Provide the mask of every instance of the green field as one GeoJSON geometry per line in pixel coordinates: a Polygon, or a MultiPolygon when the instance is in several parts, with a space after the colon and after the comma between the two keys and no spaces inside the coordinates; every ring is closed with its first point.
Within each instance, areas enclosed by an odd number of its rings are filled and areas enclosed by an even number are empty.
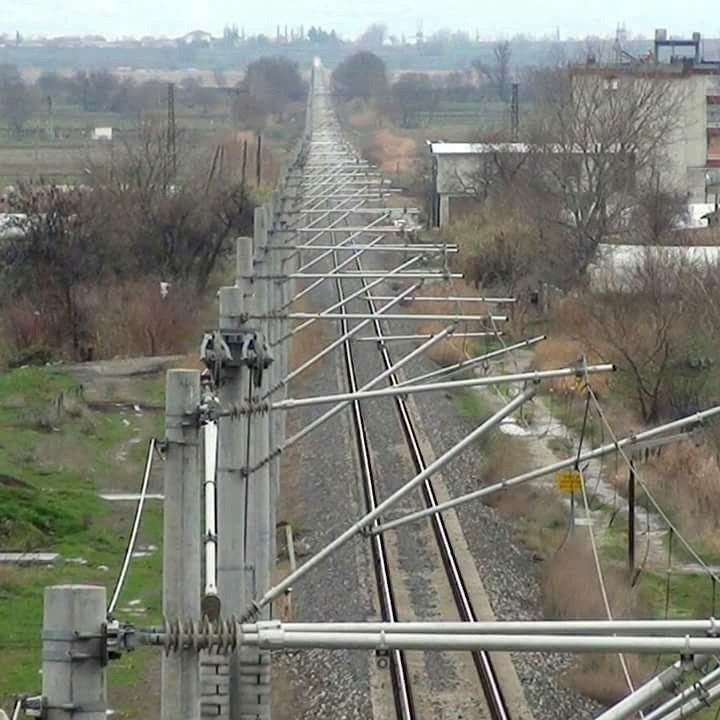
{"type": "MultiPolygon", "coordinates": [[[[84,112],[73,106],[60,106],[55,110],[53,122],[56,137],[50,139],[46,130],[46,119],[36,113],[28,122],[22,134],[15,134],[0,122],[0,187],[13,185],[22,180],[42,178],[57,183],[87,182],[93,166],[110,162],[114,155],[122,153],[126,144],[132,145],[136,142],[141,124],[150,122],[161,124],[166,122],[166,113],[159,111],[141,116],[132,113],[84,112]],[[91,140],[92,129],[98,127],[112,127],[114,132],[112,142],[91,140]]],[[[229,106],[209,113],[181,108],[176,112],[176,124],[182,149],[204,156],[209,170],[215,147],[220,143],[240,145],[243,138],[253,137],[243,125],[242,119],[234,121],[229,106]]],[[[261,130],[265,144],[264,162],[274,162],[284,155],[288,147],[302,131],[302,112],[296,107],[283,122],[268,122],[261,130]]],[[[249,168],[254,168],[254,146],[252,139],[249,154],[249,168]]],[[[239,171],[239,146],[234,152],[235,170],[239,171]]]]}
{"type": "MultiPolygon", "coordinates": [[[[92,411],[81,399],[79,383],[68,374],[44,368],[26,368],[0,374],[0,545],[5,550],[20,551],[41,550],[61,553],[64,561],[53,567],[0,567],[0,646],[4,671],[0,679],[0,706],[8,707],[16,692],[36,693],[39,689],[40,639],[43,587],[61,583],[93,583],[111,587],[118,572],[134,507],[132,503],[112,504],[99,498],[99,489],[134,491],[139,487],[148,439],[161,433],[162,413],[143,412],[139,414],[126,407],[92,411]],[[66,400],[66,413],[58,416],[50,409],[61,392],[66,400]]],[[[161,617],[161,551],[135,560],[119,606],[126,618],[129,599],[139,599],[144,610],[142,622],[155,623],[161,617]]],[[[113,700],[125,717],[140,717],[128,712],[136,705],[122,687],[139,683],[154,660],[144,654],[112,664],[109,681],[113,700]]],[[[161,547],[162,531],[162,508],[151,501],[143,518],[139,545],[161,547]]],[[[154,378],[151,396],[162,395],[162,377],[154,378]]],[[[136,390],[148,396],[147,378],[136,390]]]]}

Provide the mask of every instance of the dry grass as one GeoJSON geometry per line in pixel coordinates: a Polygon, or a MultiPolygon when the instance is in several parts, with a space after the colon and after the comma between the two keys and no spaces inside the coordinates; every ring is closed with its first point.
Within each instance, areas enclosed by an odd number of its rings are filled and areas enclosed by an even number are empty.
{"type": "MultiPolygon", "coordinates": [[[[487,496],[484,502],[495,509],[499,514],[515,523],[520,538],[539,560],[548,555],[548,547],[553,549],[559,545],[567,520],[567,509],[555,492],[545,487],[535,484],[525,484],[487,496]]],[[[498,434],[484,448],[483,480],[485,484],[491,484],[519,474],[533,465],[533,458],[529,439],[498,434]]]]}
{"type": "MultiPolygon", "coordinates": [[[[640,475],[663,507],[672,509],[672,514],[681,531],[715,551],[720,551],[720,540],[717,535],[720,524],[720,479],[716,449],[707,441],[698,442],[686,441],[663,448],[660,455],[640,466],[640,475]]],[[[617,480],[619,487],[625,487],[627,474],[622,468],[617,480]]]]}
{"type": "Polygon", "coordinates": [[[395,133],[387,129],[382,129],[375,132],[371,143],[365,153],[369,160],[378,166],[381,171],[400,174],[411,174],[417,171],[421,161],[419,148],[415,139],[395,133]]]}
{"type": "MultiPolygon", "coordinates": [[[[317,321],[306,328],[292,338],[290,345],[288,362],[290,371],[296,369],[317,353],[328,341],[326,323],[322,321],[317,321]]],[[[310,312],[311,310],[305,295],[291,307],[294,312],[310,312]]],[[[317,370],[317,365],[305,371],[311,373],[317,370]]],[[[299,285],[297,291],[302,289],[299,285]]]]}
{"type": "MultiPolygon", "coordinates": [[[[558,552],[544,563],[541,578],[545,616],[554,619],[607,619],[589,541],[584,530],[576,529],[574,534],[558,552]]],[[[568,686],[604,704],[610,704],[617,701],[627,693],[627,687],[620,663],[617,655],[588,655],[582,657],[575,668],[565,676],[564,681],[568,686]]],[[[624,570],[606,564],[603,569],[610,605],[615,618],[643,617],[639,588],[632,588],[624,570]]],[[[638,657],[626,656],[632,679],[637,684],[642,682],[647,673],[638,657]]]]}
{"type": "Polygon", "coordinates": [[[89,301],[93,306],[91,314],[96,323],[95,338],[99,357],[106,358],[124,354],[133,355],[168,355],[184,351],[201,336],[197,299],[193,292],[186,288],[171,288],[167,298],[162,298],[159,289],[159,281],[149,278],[138,281],[128,282],[91,295],[89,301]]]}
{"type": "Polygon", "coordinates": [[[357,129],[377,127],[378,121],[378,117],[377,112],[365,106],[356,108],[349,116],[349,122],[352,127],[357,129]]]}
{"type": "MultiPolygon", "coordinates": [[[[554,619],[601,619],[606,617],[588,535],[585,528],[576,528],[568,542],[550,558],[545,565],[541,576],[544,593],[544,607],[546,617],[554,619]]],[[[639,587],[632,588],[625,570],[606,563],[603,568],[610,605],[616,618],[642,616],[639,587]]]]}
{"type": "MultiPolygon", "coordinates": [[[[530,368],[537,370],[545,370],[565,367],[575,365],[582,356],[586,356],[588,363],[606,362],[605,359],[588,350],[580,341],[566,335],[555,335],[536,346],[530,368]]],[[[583,381],[575,377],[568,377],[545,381],[545,386],[549,388],[554,392],[564,395],[574,395],[581,391],[583,381]]],[[[598,374],[591,377],[592,388],[599,394],[605,394],[609,386],[610,374],[598,374]]]]}
{"type": "Polygon", "coordinates": [[[31,361],[36,354],[40,364],[54,357],[86,360],[107,359],[119,356],[147,356],[183,353],[201,334],[198,306],[199,300],[192,291],[184,288],[172,288],[168,298],[161,298],[158,279],[148,278],[106,287],[82,288],[75,290],[81,348],[77,352],[71,347],[66,317],[59,304],[51,298],[46,302],[20,298],[4,310],[0,324],[0,332],[11,355],[31,361]]]}
{"type": "MultiPolygon", "coordinates": [[[[618,655],[612,654],[590,654],[582,656],[575,667],[562,678],[563,684],[586,696],[594,699],[600,703],[607,706],[615,704],[627,695],[629,691],[618,655]]],[[[638,686],[650,678],[652,668],[648,669],[639,657],[630,655],[624,655],[633,684],[638,686]]]]}

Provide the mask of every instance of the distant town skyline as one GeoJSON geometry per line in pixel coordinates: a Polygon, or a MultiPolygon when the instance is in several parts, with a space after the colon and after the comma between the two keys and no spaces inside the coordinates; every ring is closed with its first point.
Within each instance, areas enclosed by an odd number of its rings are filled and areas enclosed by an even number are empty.
{"type": "Polygon", "coordinates": [[[519,34],[553,37],[558,29],[562,39],[592,35],[612,36],[619,23],[630,32],[651,37],[656,27],[664,27],[673,35],[690,35],[694,30],[713,37],[720,35],[718,28],[707,26],[707,15],[701,7],[680,6],[667,0],[650,3],[646,0],[633,4],[612,0],[601,3],[584,3],[581,11],[573,0],[547,0],[542,6],[522,0],[513,6],[497,3],[482,7],[467,0],[448,0],[440,4],[424,0],[387,2],[379,0],[366,0],[361,7],[347,2],[332,4],[324,0],[301,0],[291,3],[286,0],[248,0],[242,4],[221,0],[206,4],[160,0],[150,3],[139,0],[108,0],[104,4],[85,0],[6,0],[0,20],[0,33],[42,36],[101,34],[109,39],[125,36],[165,35],[175,37],[194,30],[204,30],[219,36],[225,24],[236,24],[250,34],[262,33],[273,36],[277,25],[309,28],[313,25],[335,30],[345,37],[358,36],[371,22],[386,24],[389,34],[414,36],[420,21],[427,36],[440,29],[464,30],[474,37],[477,32],[482,39],[504,38],[519,34]]]}

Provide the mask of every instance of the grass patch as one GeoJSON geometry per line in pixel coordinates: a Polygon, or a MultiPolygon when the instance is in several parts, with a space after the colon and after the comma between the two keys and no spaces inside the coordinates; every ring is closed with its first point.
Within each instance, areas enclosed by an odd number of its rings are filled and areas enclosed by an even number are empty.
{"type": "MultiPolygon", "coordinates": [[[[52,584],[85,583],[104,585],[111,590],[121,562],[133,508],[132,503],[117,505],[101,500],[98,490],[109,485],[135,490],[140,480],[148,436],[162,431],[162,413],[145,413],[140,415],[121,409],[100,413],[78,406],[54,420],[49,430],[27,419],[44,416],[60,393],[79,397],[79,385],[73,377],[51,368],[26,368],[0,374],[0,549],[22,551],[34,549],[59,552],[65,561],[50,567],[0,567],[0,647],[5,671],[0,677],[0,706],[9,707],[15,692],[37,692],[40,688],[40,636],[44,587],[52,584]],[[86,565],[66,561],[73,558],[83,558],[86,565]]],[[[147,506],[140,532],[140,545],[156,545],[158,551],[134,560],[119,607],[118,616],[146,624],[155,624],[161,620],[162,526],[162,506],[152,502],[147,506]],[[141,617],[128,614],[128,600],[137,598],[145,612],[141,617]]],[[[121,717],[144,717],[134,710],[143,697],[126,689],[141,686],[157,657],[154,653],[140,653],[109,668],[113,702],[121,711],[121,717]]],[[[138,379],[146,395],[161,403],[163,382],[161,377],[138,379]]]]}
{"type": "Polygon", "coordinates": [[[488,400],[482,397],[480,393],[471,389],[461,389],[452,392],[451,395],[453,401],[459,414],[466,420],[474,423],[485,420],[493,414],[493,410],[488,400]]]}

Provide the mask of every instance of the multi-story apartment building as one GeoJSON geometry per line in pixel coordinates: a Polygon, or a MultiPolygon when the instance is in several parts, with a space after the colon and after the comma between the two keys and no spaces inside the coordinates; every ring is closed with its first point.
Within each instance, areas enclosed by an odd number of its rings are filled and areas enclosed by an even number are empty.
{"type": "Polygon", "coordinates": [[[703,57],[703,46],[700,33],[694,33],[691,39],[668,38],[667,30],[656,30],[653,52],[639,59],[621,51],[616,52],[616,61],[612,63],[597,63],[591,58],[578,72],[603,75],[610,90],[629,77],[653,78],[666,83],[667,88],[674,88],[678,98],[679,128],[667,139],[665,156],[667,165],[665,174],[675,190],[688,194],[690,203],[706,203],[720,200],[720,60],[709,60],[703,57]]]}

